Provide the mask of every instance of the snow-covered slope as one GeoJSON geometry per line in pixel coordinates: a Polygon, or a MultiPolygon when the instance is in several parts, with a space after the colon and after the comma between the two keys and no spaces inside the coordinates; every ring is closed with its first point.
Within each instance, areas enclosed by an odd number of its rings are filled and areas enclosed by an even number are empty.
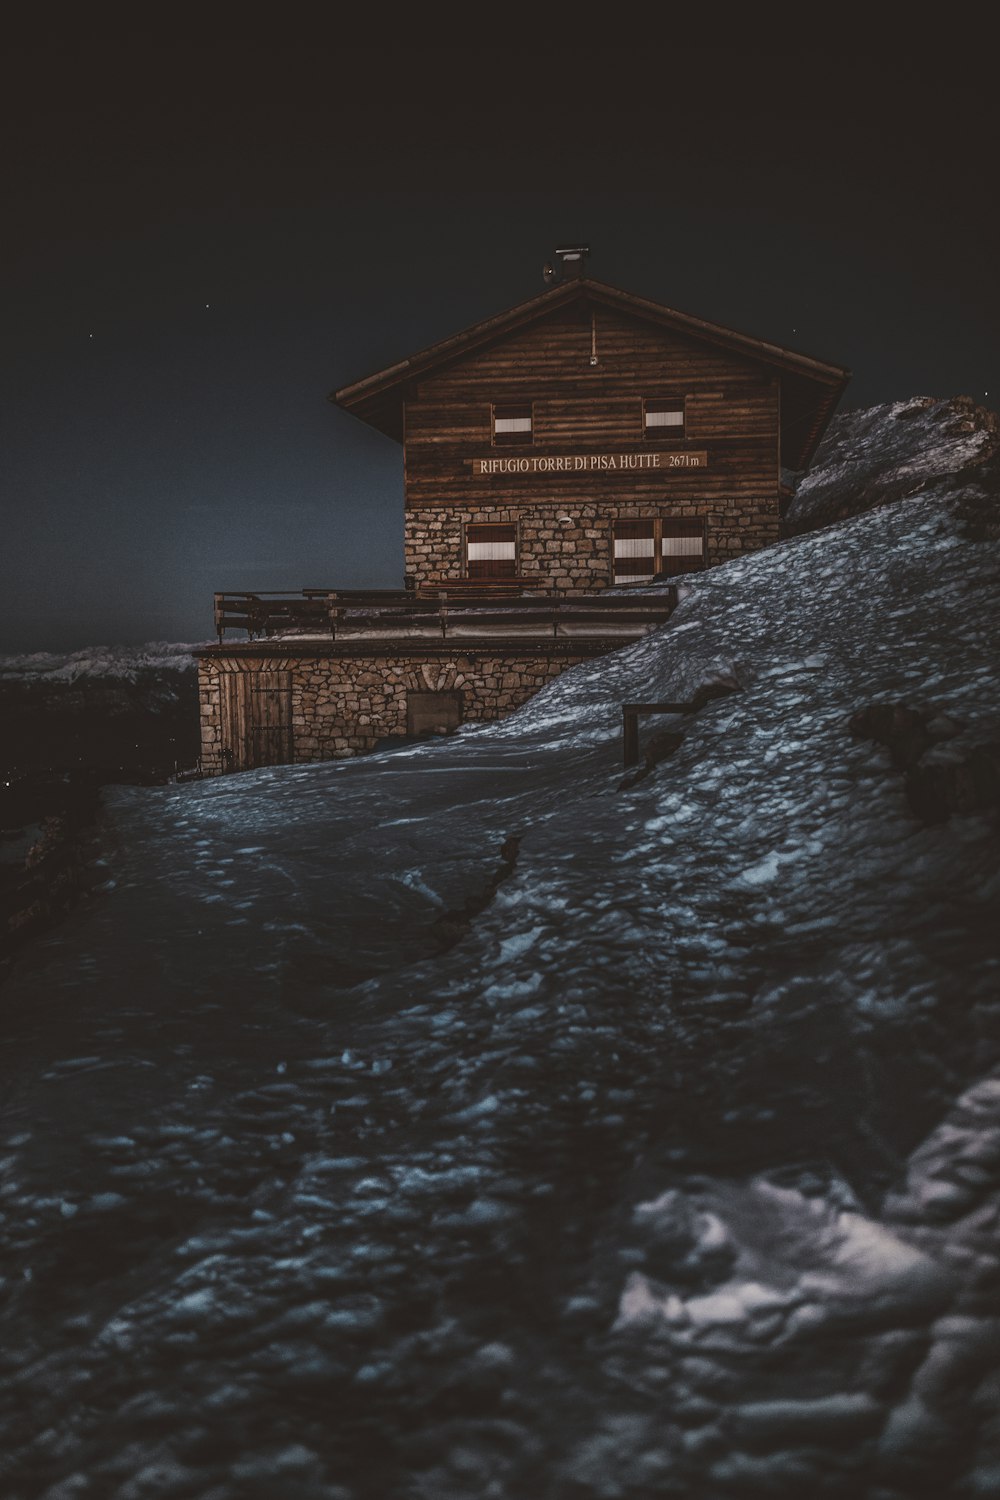
{"type": "Polygon", "coordinates": [[[997,414],[978,405],[969,397],[942,399],[923,397],[835,415],[822,441],[811,469],[798,486],[786,514],[786,532],[793,535],[853,516],[873,507],[917,495],[936,482],[947,481],[955,488],[979,477],[973,472],[995,459],[1000,448],[997,414]]]}
{"type": "MultiPolygon", "coordinates": [[[[0,1235],[9,1291],[2,1357],[19,1406],[0,1442],[7,1494],[55,1499],[88,1494],[521,1499],[988,1496],[1000,1487],[1000,1018],[996,929],[1000,844],[987,761],[1000,738],[998,544],[969,529],[966,489],[946,484],[698,577],[667,627],[630,648],[567,673],[507,722],[352,762],[261,771],[198,785],[109,793],[107,892],[24,959],[4,988],[8,1176],[0,1235]],[[675,722],[682,744],[630,790],[621,790],[621,702],[682,699],[713,683],[736,689],[675,722]],[[953,794],[919,817],[906,772],[937,765],[953,794]]],[[[996,513],[996,495],[978,485],[978,514],[996,513]]]]}

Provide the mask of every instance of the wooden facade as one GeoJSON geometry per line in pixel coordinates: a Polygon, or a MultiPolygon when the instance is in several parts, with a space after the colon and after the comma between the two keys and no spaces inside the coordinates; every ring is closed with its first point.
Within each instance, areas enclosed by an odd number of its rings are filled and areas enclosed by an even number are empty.
{"type": "Polygon", "coordinates": [[[670,579],[774,542],[779,536],[782,469],[804,469],[849,378],[846,370],[646,301],[578,274],[536,297],[335,393],[337,404],[403,444],[405,589],[365,595],[313,589],[296,598],[249,594],[216,596],[217,645],[199,651],[204,770],[209,774],[364,753],[385,736],[449,732],[463,722],[503,718],[568,666],[613,649],[664,622],[676,600],[674,589],[605,595],[609,587],[670,579]],[[223,638],[234,628],[252,638],[237,648],[223,638]]]}
{"type": "Polygon", "coordinates": [[[489,558],[498,574],[504,565],[541,591],[592,593],[629,578],[615,567],[616,544],[631,536],[628,523],[644,522],[655,527],[657,549],[650,574],[631,573],[631,581],[713,564],[779,539],[781,468],[804,468],[849,378],[843,369],[690,317],[580,276],[378,374],[334,393],[337,403],[403,443],[406,570],[416,589],[483,576],[483,528],[495,527],[497,549],[513,537],[513,558],[489,558]],[[679,539],[702,537],[700,551],[679,539]]]}

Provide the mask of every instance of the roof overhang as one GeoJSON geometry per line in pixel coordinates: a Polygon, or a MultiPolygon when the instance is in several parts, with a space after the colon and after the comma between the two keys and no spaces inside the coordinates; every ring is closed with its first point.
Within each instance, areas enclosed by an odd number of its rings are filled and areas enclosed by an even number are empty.
{"type": "Polygon", "coordinates": [[[403,406],[414,380],[452,364],[575,301],[603,306],[741,356],[773,370],[780,380],[782,465],[792,470],[802,470],[808,465],[829,420],[851,377],[848,369],[641,298],[588,277],[579,277],[559,284],[526,301],[471,326],[396,363],[332,392],[329,400],[398,441],[403,441],[403,406]]]}

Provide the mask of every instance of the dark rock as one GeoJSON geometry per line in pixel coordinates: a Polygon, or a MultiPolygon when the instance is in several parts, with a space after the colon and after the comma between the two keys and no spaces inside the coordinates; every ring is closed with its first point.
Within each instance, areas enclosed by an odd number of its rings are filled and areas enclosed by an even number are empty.
{"type": "Polygon", "coordinates": [[[949,759],[924,759],[930,749],[959,735],[962,726],[949,716],[933,710],[889,703],[871,705],[853,714],[848,723],[853,737],[872,740],[888,747],[893,767],[905,773],[905,792],[911,809],[924,823],[941,823],[953,814],[965,815],[1000,807],[1000,742],[988,741],[969,745],[958,753],[948,752],[949,759]]]}
{"type": "Polygon", "coordinates": [[[710,702],[730,695],[735,692],[739,691],[739,684],[735,681],[716,681],[699,687],[693,695],[690,706],[690,712],[696,712],[710,702]]]}
{"type": "Polygon", "coordinates": [[[1000,454],[982,466],[976,477],[976,482],[966,483],[952,504],[952,512],[960,524],[960,532],[965,539],[977,542],[1000,541],[1000,454]]]}
{"type": "Polygon", "coordinates": [[[1000,806],[1000,741],[973,746],[961,759],[913,765],[907,770],[905,784],[907,799],[915,814],[927,823],[943,822],[953,814],[966,815],[1000,806]]]}
{"type": "Polygon", "coordinates": [[[873,740],[888,747],[893,766],[902,771],[914,765],[935,740],[928,727],[929,715],[925,712],[899,704],[875,704],[852,715],[849,723],[850,731],[855,738],[873,740]]]}
{"type": "Polygon", "coordinates": [[[196,673],[187,670],[142,673],[136,682],[120,682],[91,677],[70,681],[0,679],[0,764],[6,772],[45,768],[58,771],[87,769],[98,773],[104,782],[152,782],[166,780],[178,765],[192,765],[199,755],[199,723],[196,673]]]}
{"type": "Polygon", "coordinates": [[[99,780],[92,772],[78,771],[60,775],[41,773],[33,777],[10,778],[0,794],[0,841],[4,846],[0,867],[0,957],[13,952],[26,938],[42,931],[61,918],[95,881],[85,859],[84,842],[99,809],[99,780]]]}
{"type": "Polygon", "coordinates": [[[783,535],[798,536],[878,507],[902,501],[933,486],[944,502],[962,494],[975,479],[994,491],[998,488],[995,459],[1000,451],[1000,424],[997,414],[977,404],[970,396],[941,400],[927,396],[834,416],[807,475],[801,479],[783,512],[783,535]]]}

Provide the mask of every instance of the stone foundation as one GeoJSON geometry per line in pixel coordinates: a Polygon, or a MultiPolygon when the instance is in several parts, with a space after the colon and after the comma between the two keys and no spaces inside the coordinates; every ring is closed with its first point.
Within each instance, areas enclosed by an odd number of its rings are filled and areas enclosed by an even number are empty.
{"type": "Polygon", "coordinates": [[[517,569],[524,578],[538,577],[540,590],[592,594],[608,586],[612,575],[612,528],[614,521],[659,517],[666,519],[698,519],[706,522],[706,563],[710,566],[775,543],[779,538],[779,515],[777,491],[756,485],[744,489],[737,484],[725,497],[671,498],[669,505],[617,502],[581,503],[569,497],[548,503],[466,509],[456,505],[406,509],[404,545],[406,572],[420,584],[442,583],[465,575],[464,528],[470,524],[518,524],[517,569]],[[572,517],[571,521],[559,521],[561,515],[572,517]]]}
{"type": "Polygon", "coordinates": [[[291,673],[292,760],[297,763],[352,757],[372,750],[379,739],[407,734],[407,693],[460,692],[463,722],[482,722],[504,718],[565,669],[593,655],[593,651],[571,655],[513,654],[453,653],[433,657],[401,655],[384,657],[323,654],[304,656],[276,654],[272,648],[265,652],[227,652],[223,646],[200,655],[199,672],[202,736],[202,768],[206,775],[217,775],[230,768],[223,737],[233,730],[223,726],[221,676],[226,672],[291,673]]]}

